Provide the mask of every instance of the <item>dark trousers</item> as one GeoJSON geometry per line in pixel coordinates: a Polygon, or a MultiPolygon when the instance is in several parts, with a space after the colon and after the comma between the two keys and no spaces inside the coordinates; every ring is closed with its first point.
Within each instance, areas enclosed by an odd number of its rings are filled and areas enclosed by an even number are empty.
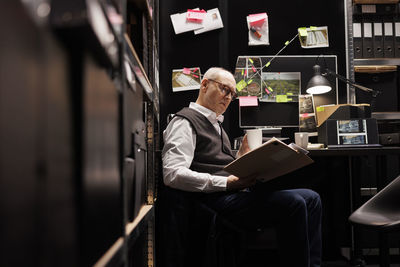
{"type": "Polygon", "coordinates": [[[218,212],[222,216],[241,228],[252,230],[273,226],[277,232],[278,246],[281,266],[290,267],[316,267],[321,265],[321,201],[319,195],[314,191],[306,189],[271,190],[262,185],[258,185],[251,189],[244,191],[229,193],[204,195],[202,202],[218,212]]]}
{"type": "MultiPolygon", "coordinates": [[[[165,254],[159,262],[161,266],[213,266],[209,264],[201,264],[207,254],[203,252],[197,254],[202,247],[210,247],[205,244],[200,244],[197,240],[205,240],[210,231],[206,229],[212,220],[203,214],[199,216],[193,214],[195,203],[201,203],[216,211],[222,217],[241,229],[252,231],[272,226],[277,230],[278,247],[280,258],[280,267],[316,267],[321,265],[321,203],[319,195],[314,191],[307,189],[299,189],[279,190],[268,184],[260,184],[246,191],[213,193],[208,194],[202,193],[191,193],[173,189],[165,188],[165,197],[160,197],[158,202],[162,205],[158,223],[161,232],[162,248],[158,249],[161,254],[165,254]],[[203,223],[198,220],[203,219],[203,223]]],[[[231,264],[221,264],[225,266],[234,266],[231,264]]]]}

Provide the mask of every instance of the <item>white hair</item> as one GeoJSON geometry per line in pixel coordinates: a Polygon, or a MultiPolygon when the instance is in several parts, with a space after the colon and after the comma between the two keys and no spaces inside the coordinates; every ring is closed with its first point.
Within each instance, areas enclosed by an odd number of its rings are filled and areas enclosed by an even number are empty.
{"type": "Polygon", "coordinates": [[[234,77],[232,73],[225,69],[220,67],[210,67],[205,73],[203,77],[203,79],[214,79],[218,78],[221,72],[225,72],[230,74],[233,78],[234,77]]]}

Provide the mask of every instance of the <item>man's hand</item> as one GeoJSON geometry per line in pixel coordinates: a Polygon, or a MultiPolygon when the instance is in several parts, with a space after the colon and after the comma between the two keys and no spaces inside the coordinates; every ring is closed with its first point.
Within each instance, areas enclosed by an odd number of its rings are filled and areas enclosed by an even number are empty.
{"type": "Polygon", "coordinates": [[[256,182],[256,175],[252,175],[245,177],[239,177],[232,175],[230,175],[227,180],[227,191],[238,190],[240,190],[251,186],[255,184],[256,182]]]}
{"type": "Polygon", "coordinates": [[[247,135],[246,133],[242,140],[239,150],[237,154],[237,157],[241,157],[244,154],[250,151],[249,145],[248,144],[247,135]]]}

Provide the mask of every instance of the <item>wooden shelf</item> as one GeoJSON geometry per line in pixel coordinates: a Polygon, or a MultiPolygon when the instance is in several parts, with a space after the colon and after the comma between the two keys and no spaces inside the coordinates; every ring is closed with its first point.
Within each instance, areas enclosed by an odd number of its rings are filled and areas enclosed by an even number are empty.
{"type": "MultiPolygon", "coordinates": [[[[137,216],[132,222],[127,224],[125,230],[130,244],[134,243],[141,233],[142,233],[146,226],[146,222],[154,217],[154,210],[153,205],[144,205],[139,212],[137,216]]],[[[108,250],[94,265],[94,267],[109,266],[115,266],[120,265],[121,257],[123,246],[124,240],[121,236],[108,250]]]]}
{"type": "Polygon", "coordinates": [[[127,224],[125,228],[127,239],[128,237],[128,246],[129,246],[134,243],[146,227],[146,223],[151,219],[154,217],[154,209],[153,205],[143,205],[138,214],[134,220],[130,223],[127,224]]]}
{"type": "Polygon", "coordinates": [[[397,66],[395,65],[365,65],[361,66],[356,66],[354,67],[354,71],[358,73],[378,73],[393,72],[397,71],[397,66]]]}

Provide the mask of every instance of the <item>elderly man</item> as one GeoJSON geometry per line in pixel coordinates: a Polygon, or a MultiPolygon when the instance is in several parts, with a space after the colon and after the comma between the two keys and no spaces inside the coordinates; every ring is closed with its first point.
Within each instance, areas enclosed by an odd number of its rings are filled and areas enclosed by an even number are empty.
{"type": "Polygon", "coordinates": [[[311,267],[321,266],[321,202],[318,194],[312,190],[306,189],[274,190],[268,188],[268,183],[254,185],[256,181],[254,176],[244,177],[236,177],[223,171],[223,167],[249,150],[246,135],[236,156],[232,152],[228,136],[222,127],[223,115],[235,95],[236,82],[232,74],[225,69],[213,67],[205,73],[196,102],[176,113],[164,132],[164,147],[162,151],[164,184],[175,193],[184,192],[185,197],[192,197],[216,211],[235,225],[244,229],[252,230],[273,225],[276,229],[280,254],[280,266],[311,267]]]}

